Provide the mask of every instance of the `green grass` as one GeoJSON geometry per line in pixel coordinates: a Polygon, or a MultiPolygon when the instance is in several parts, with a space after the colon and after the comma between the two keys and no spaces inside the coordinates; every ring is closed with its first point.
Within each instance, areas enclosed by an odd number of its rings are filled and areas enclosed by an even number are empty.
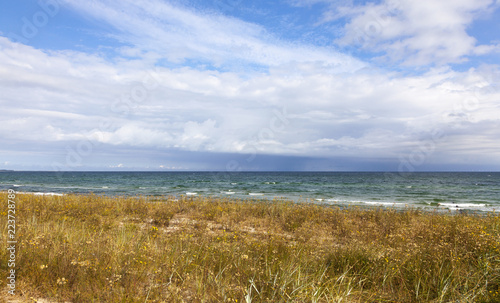
{"type": "MultiPolygon", "coordinates": [[[[282,201],[248,201],[201,197],[191,198],[103,197],[94,195],[40,196],[18,194],[16,198],[17,249],[16,262],[18,299],[33,302],[30,298],[75,302],[500,302],[500,216],[492,214],[481,216],[425,212],[412,209],[401,211],[381,209],[340,208],[282,201]]],[[[3,207],[0,218],[2,242],[7,247],[7,193],[1,193],[0,197],[3,207]]],[[[0,277],[7,277],[8,250],[0,249],[0,277]]]]}

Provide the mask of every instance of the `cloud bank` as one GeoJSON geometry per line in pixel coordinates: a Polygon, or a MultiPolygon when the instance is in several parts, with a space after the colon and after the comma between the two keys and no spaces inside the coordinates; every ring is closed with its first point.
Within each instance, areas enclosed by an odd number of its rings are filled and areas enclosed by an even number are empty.
{"type": "MultiPolygon", "coordinates": [[[[360,169],[343,164],[369,161],[378,169],[395,169],[408,162],[416,169],[427,164],[488,164],[500,168],[500,120],[499,66],[484,64],[461,71],[455,70],[447,64],[465,61],[468,57],[497,51],[497,45],[481,45],[465,30],[476,16],[494,8],[493,1],[464,1],[445,3],[404,1],[336,7],[323,13],[320,24],[344,18],[343,35],[335,39],[337,45],[357,44],[376,53],[375,60],[388,60],[406,66],[428,66],[416,74],[381,68],[367,59],[358,58],[331,48],[281,40],[263,26],[220,14],[204,12],[160,1],[65,1],[62,7],[113,27],[105,35],[119,42],[112,51],[46,50],[0,38],[0,88],[3,92],[0,136],[6,144],[0,151],[6,166],[32,159],[32,167],[75,169],[89,167],[101,169],[152,168],[213,169],[244,168],[266,169],[255,164],[264,157],[283,157],[282,167],[289,167],[294,159],[302,161],[296,169],[360,169]],[[216,158],[214,166],[206,162],[216,158]]],[[[321,1],[295,1],[294,5],[314,5],[321,1]]]]}

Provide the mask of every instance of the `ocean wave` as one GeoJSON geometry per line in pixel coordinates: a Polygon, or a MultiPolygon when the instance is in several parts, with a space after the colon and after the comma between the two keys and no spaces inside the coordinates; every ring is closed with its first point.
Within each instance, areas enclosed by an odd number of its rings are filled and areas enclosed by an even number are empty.
{"type": "Polygon", "coordinates": [[[465,203],[438,203],[438,206],[441,206],[446,207],[452,209],[465,209],[470,208],[468,209],[480,208],[484,208],[488,205],[484,204],[465,203]]]}
{"type": "Polygon", "coordinates": [[[351,204],[366,204],[371,205],[392,206],[403,206],[408,204],[406,203],[395,202],[387,201],[378,201],[358,200],[353,200],[333,199],[326,199],[326,202],[334,203],[351,204]]]}
{"type": "Polygon", "coordinates": [[[29,195],[29,194],[33,195],[42,196],[62,196],[66,195],[61,193],[47,192],[17,192],[17,194],[25,194],[29,195]]]}
{"type": "Polygon", "coordinates": [[[368,201],[363,202],[363,203],[371,205],[389,206],[404,206],[408,204],[403,203],[391,202],[387,202],[369,201],[368,201]]]}

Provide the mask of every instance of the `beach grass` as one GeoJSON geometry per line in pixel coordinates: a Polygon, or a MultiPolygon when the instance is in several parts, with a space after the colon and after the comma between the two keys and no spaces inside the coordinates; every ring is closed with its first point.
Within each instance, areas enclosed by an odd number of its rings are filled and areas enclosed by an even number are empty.
{"type": "MultiPolygon", "coordinates": [[[[18,193],[16,197],[16,297],[19,302],[32,302],[42,299],[46,302],[500,302],[500,216],[496,214],[477,215],[430,212],[414,209],[396,210],[388,208],[371,208],[324,206],[308,203],[294,203],[281,200],[267,201],[227,199],[216,197],[113,197],[94,195],[43,196],[18,193]]],[[[7,193],[1,193],[1,208],[2,244],[7,248],[7,193]]],[[[6,249],[0,249],[0,275],[7,278],[9,253],[6,249]]],[[[9,297],[4,287],[3,301],[9,297]]]]}

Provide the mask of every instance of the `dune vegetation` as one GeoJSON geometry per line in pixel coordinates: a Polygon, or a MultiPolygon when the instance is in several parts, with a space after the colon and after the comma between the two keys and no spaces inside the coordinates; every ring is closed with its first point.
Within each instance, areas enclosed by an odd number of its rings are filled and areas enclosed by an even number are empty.
{"type": "MultiPolygon", "coordinates": [[[[94,195],[43,196],[17,193],[16,199],[16,299],[20,302],[95,302],[500,302],[500,216],[496,214],[475,215],[428,212],[414,209],[398,210],[387,208],[366,209],[355,207],[322,206],[310,203],[294,203],[280,200],[268,201],[225,199],[216,197],[113,197],[94,195]]],[[[0,223],[2,227],[2,242],[7,248],[7,193],[1,193],[0,223]]],[[[0,275],[7,278],[9,253],[6,249],[0,249],[0,275]]],[[[5,289],[2,295],[4,300],[11,298],[5,289]]]]}

